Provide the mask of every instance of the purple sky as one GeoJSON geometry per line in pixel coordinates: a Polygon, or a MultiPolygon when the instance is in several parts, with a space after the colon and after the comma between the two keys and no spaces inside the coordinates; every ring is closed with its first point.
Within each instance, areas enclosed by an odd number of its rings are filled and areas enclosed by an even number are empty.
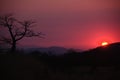
{"type": "Polygon", "coordinates": [[[33,29],[36,31],[40,31],[46,34],[46,39],[41,39],[35,38],[29,39],[31,38],[26,39],[26,38],[22,40],[19,44],[21,46],[47,46],[45,47],[52,46],[61,46],[65,47],[82,48],[86,49],[91,48],[98,46],[99,46],[102,41],[107,41],[111,43],[120,41],[120,36],[119,38],[120,30],[120,1],[118,0],[1,0],[0,3],[0,14],[9,13],[14,13],[17,18],[22,19],[32,19],[36,21],[37,23],[36,27],[33,29]]]}

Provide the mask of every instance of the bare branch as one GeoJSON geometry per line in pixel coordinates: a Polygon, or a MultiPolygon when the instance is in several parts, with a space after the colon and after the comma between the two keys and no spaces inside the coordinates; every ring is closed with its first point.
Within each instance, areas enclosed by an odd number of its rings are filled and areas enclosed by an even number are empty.
{"type": "Polygon", "coordinates": [[[20,21],[16,21],[19,23],[23,26],[26,27],[30,27],[36,22],[29,20],[27,20],[22,22],[20,21]]]}
{"type": "Polygon", "coordinates": [[[26,37],[35,37],[42,38],[46,38],[42,36],[44,36],[45,35],[41,32],[36,33],[32,30],[31,30],[27,31],[25,38],[26,37]]]}
{"type": "Polygon", "coordinates": [[[20,31],[17,33],[17,37],[18,36],[20,37],[15,40],[17,41],[23,38],[26,34],[28,30],[28,28],[35,22],[28,21],[20,22],[19,20],[19,23],[23,26],[24,30],[25,31],[20,31]]]}
{"type": "Polygon", "coordinates": [[[39,33],[35,32],[30,28],[33,27],[35,22],[30,20],[23,21],[19,21],[11,15],[6,15],[1,17],[0,18],[0,25],[7,28],[9,32],[10,36],[10,38],[2,37],[1,36],[0,42],[3,42],[11,45],[11,47],[12,45],[11,50],[15,50],[16,49],[16,45],[17,41],[18,41],[25,37],[35,37],[44,38],[43,35],[45,35],[40,32],[39,33]]]}
{"type": "Polygon", "coordinates": [[[0,40],[1,43],[12,44],[12,40],[8,38],[2,36],[1,35],[0,40]]]}
{"type": "Polygon", "coordinates": [[[8,15],[1,16],[0,19],[0,25],[4,26],[5,27],[9,27],[7,26],[11,27],[12,27],[12,26],[15,20],[16,22],[16,20],[13,16],[12,14],[8,14],[8,15]]]}

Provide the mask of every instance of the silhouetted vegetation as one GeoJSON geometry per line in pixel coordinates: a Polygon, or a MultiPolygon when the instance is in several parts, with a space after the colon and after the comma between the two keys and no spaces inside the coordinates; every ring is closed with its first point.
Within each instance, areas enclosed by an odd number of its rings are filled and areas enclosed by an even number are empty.
{"type": "Polygon", "coordinates": [[[3,43],[1,42],[11,45],[11,50],[12,54],[14,51],[15,53],[16,47],[17,42],[24,38],[25,37],[35,37],[44,38],[40,35],[44,35],[40,32],[37,33],[32,30],[31,27],[33,27],[33,26],[35,22],[34,22],[30,20],[26,20],[22,21],[17,20],[13,15],[2,15],[4,16],[0,16],[0,27],[3,27],[7,29],[9,33],[7,33],[11,36],[7,37],[9,36],[5,36],[6,34],[0,36],[0,43],[3,43]]]}
{"type": "Polygon", "coordinates": [[[67,53],[60,55],[56,55],[44,53],[38,52],[40,51],[35,51],[28,54],[26,54],[23,50],[22,52],[18,51],[17,53],[17,50],[15,55],[13,55],[8,53],[0,54],[0,71],[1,75],[0,80],[41,80],[117,80],[115,79],[119,80],[120,79],[119,75],[120,77],[120,43],[113,43],[115,44],[111,44],[105,47],[97,47],[97,48],[82,52],[78,52],[71,50],[70,49],[67,53]]]}

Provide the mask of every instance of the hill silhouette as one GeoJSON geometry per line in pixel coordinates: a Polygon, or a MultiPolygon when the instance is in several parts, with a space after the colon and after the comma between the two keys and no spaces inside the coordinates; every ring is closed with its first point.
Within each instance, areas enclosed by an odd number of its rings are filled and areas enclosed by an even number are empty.
{"type": "Polygon", "coordinates": [[[84,57],[88,58],[86,57],[90,56],[90,60],[93,60],[91,59],[95,60],[96,65],[119,65],[120,63],[120,42],[116,42],[118,43],[113,43],[106,46],[101,46],[94,49],[89,50],[89,51],[84,52],[82,53],[87,55],[84,57]]]}
{"type": "Polygon", "coordinates": [[[119,75],[120,71],[120,42],[116,42],[118,43],[114,43],[107,45],[109,46],[102,46],[82,52],[77,52],[73,50],[70,50],[66,53],[62,55],[57,56],[52,54],[42,53],[38,52],[34,52],[30,54],[24,54],[24,52],[17,52],[14,55],[9,53],[4,54],[0,54],[0,74],[2,74],[0,78],[0,80],[10,80],[8,79],[17,80],[58,80],[99,80],[118,80],[120,79],[119,75]]]}
{"type": "Polygon", "coordinates": [[[72,52],[64,55],[65,59],[65,60],[68,59],[67,61],[69,61],[71,65],[73,61],[73,64],[80,65],[97,65],[106,66],[110,65],[114,66],[116,65],[120,65],[120,42],[116,42],[118,43],[113,43],[106,46],[101,46],[93,49],[87,50],[89,51],[79,52],[72,52]]]}
{"type": "Polygon", "coordinates": [[[67,49],[63,47],[52,46],[50,47],[44,47],[30,48],[23,48],[26,53],[28,53],[36,51],[43,53],[49,53],[47,54],[52,53],[56,55],[61,55],[66,52],[67,52],[67,49]]]}

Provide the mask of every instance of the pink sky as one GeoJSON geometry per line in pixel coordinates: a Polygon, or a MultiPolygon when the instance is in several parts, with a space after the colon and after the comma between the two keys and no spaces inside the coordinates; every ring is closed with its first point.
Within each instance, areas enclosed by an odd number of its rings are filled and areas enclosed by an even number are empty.
{"type": "Polygon", "coordinates": [[[89,49],[87,48],[92,48],[98,46],[101,41],[108,41],[111,43],[120,41],[119,33],[120,27],[120,3],[119,5],[120,1],[118,0],[8,0],[1,0],[0,5],[1,5],[0,10],[1,14],[8,13],[14,13],[17,18],[24,19],[34,19],[37,23],[37,25],[35,29],[33,30],[37,31],[41,31],[46,34],[46,39],[41,39],[35,38],[29,39],[31,38],[26,39],[26,38],[19,43],[19,45],[24,46],[60,46],[67,47],[82,48],[89,49]]]}

